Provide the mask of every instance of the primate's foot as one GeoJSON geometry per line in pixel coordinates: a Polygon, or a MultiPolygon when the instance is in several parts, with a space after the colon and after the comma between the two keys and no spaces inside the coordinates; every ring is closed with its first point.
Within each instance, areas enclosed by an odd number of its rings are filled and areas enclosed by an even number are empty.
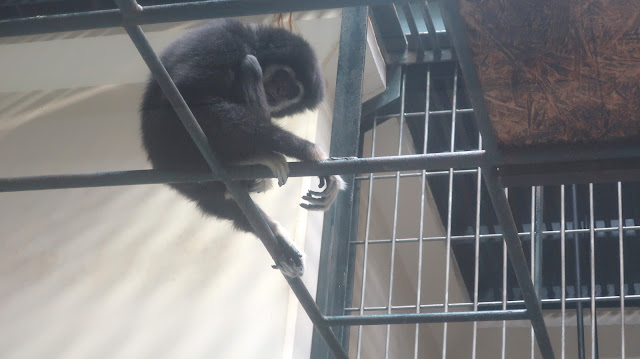
{"type": "Polygon", "coordinates": [[[273,267],[274,269],[278,269],[286,276],[292,278],[299,277],[304,274],[304,256],[295,246],[291,241],[287,232],[281,225],[276,224],[273,229],[274,234],[278,243],[280,255],[276,259],[276,263],[273,267]]]}

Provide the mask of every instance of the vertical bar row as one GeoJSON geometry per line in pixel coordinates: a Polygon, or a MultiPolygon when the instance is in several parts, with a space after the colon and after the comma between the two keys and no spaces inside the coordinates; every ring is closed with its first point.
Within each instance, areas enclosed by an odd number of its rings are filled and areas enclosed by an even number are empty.
{"type": "MultiPolygon", "coordinates": [[[[365,226],[365,232],[363,256],[363,265],[361,285],[361,294],[359,315],[364,315],[366,287],[368,256],[371,212],[374,174],[370,172],[369,177],[369,184],[367,208],[365,226]]],[[[374,114],[372,133],[371,152],[371,157],[375,157],[376,138],[377,120],[377,115],[374,114]]],[[[363,327],[361,324],[358,328],[357,358],[360,359],[361,355],[362,335],[363,327]]]]}
{"type": "Polygon", "coordinates": [[[625,359],[625,295],[624,264],[624,239],[623,224],[622,201],[622,186],[621,182],[617,182],[617,193],[618,199],[617,203],[618,207],[618,221],[619,243],[620,288],[620,302],[621,324],[621,359],[625,359]]]}
{"type": "MultiPolygon", "coordinates": [[[[398,212],[399,193],[400,183],[400,171],[396,172],[395,194],[393,223],[391,249],[391,257],[389,283],[388,300],[387,314],[391,314],[392,309],[393,289],[395,265],[396,247],[397,232],[398,212]]],[[[405,96],[406,74],[406,69],[403,68],[401,80],[400,107],[400,113],[398,145],[398,156],[402,156],[402,150],[405,114],[405,96]]],[[[390,335],[391,325],[387,323],[386,330],[385,359],[389,359],[390,341],[390,335]]]]}
{"type": "MultiPolygon", "coordinates": [[[[426,171],[422,169],[421,180],[420,215],[418,245],[418,273],[416,293],[416,313],[420,313],[422,279],[423,263],[423,248],[424,226],[425,199],[426,183],[426,171]]],[[[427,66],[426,83],[425,115],[424,122],[424,136],[422,153],[426,155],[428,146],[429,124],[430,98],[431,72],[431,68],[427,66]]],[[[419,324],[416,324],[414,342],[414,359],[418,359],[419,351],[419,324]]]]}
{"type": "MultiPolygon", "coordinates": [[[[449,168],[448,196],[447,217],[446,240],[446,255],[445,274],[445,289],[444,312],[448,312],[449,308],[449,297],[451,250],[452,203],[453,183],[453,169],[449,168]]],[[[456,65],[454,72],[452,102],[451,129],[450,152],[455,152],[455,135],[456,121],[457,99],[458,69],[456,65]]],[[[445,322],[443,328],[443,338],[442,359],[446,359],[447,349],[447,343],[448,323],[445,322]]]]}

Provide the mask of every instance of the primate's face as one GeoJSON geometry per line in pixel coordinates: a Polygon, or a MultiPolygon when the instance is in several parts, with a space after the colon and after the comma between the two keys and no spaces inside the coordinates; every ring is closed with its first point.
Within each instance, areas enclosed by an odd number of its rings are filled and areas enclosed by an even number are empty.
{"type": "Polygon", "coordinates": [[[272,112],[280,111],[288,106],[297,102],[301,99],[304,91],[303,85],[296,79],[295,74],[290,67],[281,65],[271,65],[264,71],[263,78],[263,83],[265,90],[269,107],[272,112]]]}

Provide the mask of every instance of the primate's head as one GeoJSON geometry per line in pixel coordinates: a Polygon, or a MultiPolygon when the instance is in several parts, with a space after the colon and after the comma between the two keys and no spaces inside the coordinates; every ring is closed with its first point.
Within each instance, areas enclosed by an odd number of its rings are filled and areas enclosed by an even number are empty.
{"type": "Polygon", "coordinates": [[[294,105],[300,101],[304,95],[305,90],[304,85],[296,78],[296,74],[289,66],[274,64],[263,70],[263,82],[269,108],[272,114],[276,114],[290,106],[294,105]]]}
{"type": "Polygon", "coordinates": [[[302,112],[306,110],[313,109],[323,100],[324,90],[322,76],[314,51],[308,43],[299,36],[281,28],[261,27],[256,31],[258,38],[258,47],[256,56],[263,70],[263,83],[272,117],[282,117],[302,112]]]}

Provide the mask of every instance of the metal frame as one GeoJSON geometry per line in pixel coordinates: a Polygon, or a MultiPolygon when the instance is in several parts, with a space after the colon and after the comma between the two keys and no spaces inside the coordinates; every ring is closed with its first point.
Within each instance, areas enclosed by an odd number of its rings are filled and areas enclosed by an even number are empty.
{"type": "MultiPolygon", "coordinates": [[[[359,149],[361,106],[361,95],[363,86],[366,49],[366,41],[368,20],[368,7],[344,8],[342,15],[338,67],[338,76],[336,82],[334,113],[330,150],[331,156],[357,156],[359,149]],[[348,42],[341,39],[349,39],[348,42]]],[[[342,315],[349,300],[349,251],[354,213],[358,206],[354,204],[354,174],[342,175],[348,188],[337,196],[335,203],[325,214],[323,224],[322,239],[316,299],[318,305],[326,315],[342,315]]],[[[312,358],[329,357],[329,351],[316,334],[312,343],[312,358]]],[[[348,346],[348,327],[337,327],[333,329],[345,348],[348,346]]]]}
{"type": "MultiPolygon", "coordinates": [[[[615,149],[592,148],[581,151],[558,153],[552,150],[533,153],[501,153],[497,147],[470,54],[453,1],[441,0],[441,8],[469,89],[476,119],[482,135],[482,150],[454,152],[453,141],[450,153],[415,155],[398,157],[356,158],[359,131],[360,97],[352,93],[360,93],[364,64],[363,55],[367,7],[345,10],[340,43],[340,61],[336,99],[334,129],[349,123],[345,136],[335,136],[331,148],[332,155],[346,157],[317,163],[290,163],[291,176],[310,176],[395,171],[398,182],[403,170],[419,170],[424,183],[426,171],[444,170],[451,178],[455,170],[473,169],[483,176],[504,234],[505,246],[523,293],[526,310],[501,310],[477,312],[478,302],[474,297],[473,311],[450,313],[445,299],[444,313],[420,313],[420,293],[415,314],[391,314],[391,295],[385,315],[365,315],[363,305],[358,316],[339,314],[346,307],[330,306],[330,299],[319,300],[320,308],[299,278],[286,278],[289,284],[332,354],[337,358],[347,358],[340,339],[345,337],[330,328],[335,326],[499,320],[530,319],[541,354],[546,359],[555,358],[542,316],[540,303],[527,265],[519,236],[497,168],[506,164],[528,164],[600,159],[638,157],[638,146],[632,146],[615,149]]],[[[0,179],[0,192],[49,189],[199,181],[223,181],[248,218],[272,257],[277,261],[281,254],[270,229],[246,191],[234,183],[234,179],[272,177],[267,169],[253,166],[222,169],[209,147],[205,136],[141,29],[140,24],[291,11],[392,3],[388,0],[286,0],[274,2],[264,1],[217,0],[145,7],[139,6],[135,0],[115,0],[120,9],[0,21],[0,36],[8,36],[118,26],[124,27],[209,165],[212,173],[184,173],[150,170],[55,176],[42,176],[0,179]]],[[[333,249],[331,256],[341,255],[335,248],[346,248],[351,241],[349,219],[341,219],[344,214],[352,215],[353,191],[341,194],[337,205],[325,218],[325,234],[322,247],[333,249]]],[[[341,280],[347,277],[344,267],[320,277],[322,282],[341,280]]],[[[416,16],[425,10],[419,5],[411,4],[404,7],[416,16]]],[[[404,108],[400,117],[433,115],[427,106],[425,112],[404,115],[404,108]]],[[[470,110],[458,110],[455,105],[450,113],[453,126],[457,113],[470,110]]],[[[592,220],[590,231],[593,258],[594,229],[592,220]]],[[[453,239],[449,232],[446,239],[448,248],[453,239]]],[[[344,292],[337,302],[345,303],[344,292]]],[[[595,305],[592,288],[591,301],[593,310],[595,305]]],[[[325,358],[328,352],[318,349],[325,358]]],[[[401,240],[394,236],[392,244],[401,240]]],[[[400,91],[405,91],[403,82],[400,91]]],[[[480,237],[476,232],[476,243],[480,237]]],[[[322,343],[315,341],[314,347],[322,343]]],[[[624,296],[620,300],[624,306],[624,296]]]]}

